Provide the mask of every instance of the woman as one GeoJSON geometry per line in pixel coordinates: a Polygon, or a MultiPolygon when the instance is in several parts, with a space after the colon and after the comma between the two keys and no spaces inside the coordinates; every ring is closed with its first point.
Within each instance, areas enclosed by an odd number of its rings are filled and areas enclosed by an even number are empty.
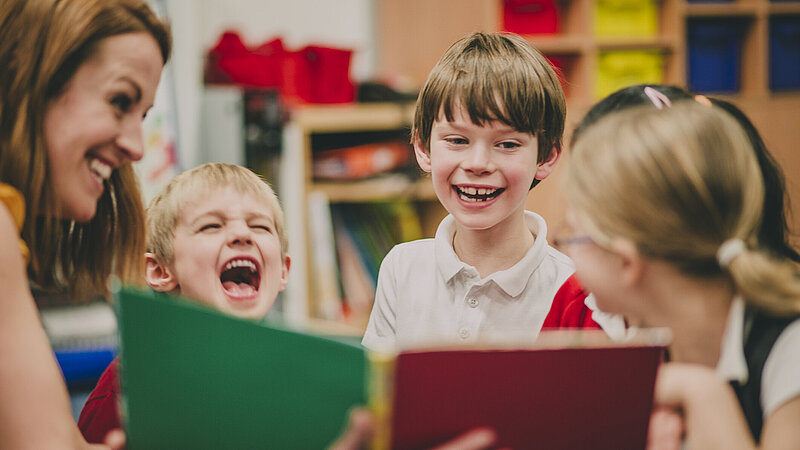
{"type": "Polygon", "coordinates": [[[0,303],[0,422],[0,448],[80,448],[86,446],[72,418],[67,391],[37,313],[28,283],[45,290],[64,292],[75,300],[108,293],[106,283],[112,274],[126,281],[137,280],[143,268],[144,214],[131,163],[143,157],[142,120],[153,102],[157,85],[171,47],[169,30],[141,0],[5,0],[0,7],[0,124],[0,180],[5,207],[0,207],[0,280],[4,298],[0,303]]]}

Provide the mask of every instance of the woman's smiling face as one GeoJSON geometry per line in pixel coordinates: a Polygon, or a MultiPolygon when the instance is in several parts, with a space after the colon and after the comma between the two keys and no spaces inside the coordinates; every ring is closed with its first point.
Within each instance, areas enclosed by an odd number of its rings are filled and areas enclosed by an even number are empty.
{"type": "Polygon", "coordinates": [[[55,193],[58,216],[82,222],[90,221],[96,213],[97,203],[105,188],[105,182],[115,169],[128,162],[140,160],[144,151],[142,120],[153,103],[163,66],[162,54],[154,38],[144,31],[113,36],[102,41],[93,56],[79,66],[62,93],[48,104],[44,119],[45,142],[47,147],[50,179],[55,193]]]}

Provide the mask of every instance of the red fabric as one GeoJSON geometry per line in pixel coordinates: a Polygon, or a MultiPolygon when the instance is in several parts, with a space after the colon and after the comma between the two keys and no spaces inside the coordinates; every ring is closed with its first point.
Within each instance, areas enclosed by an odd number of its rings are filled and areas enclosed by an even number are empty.
{"type": "Polygon", "coordinates": [[[600,329],[600,326],[592,319],[591,315],[592,311],[585,305],[584,300],[588,294],[574,274],[568,278],[557,292],[555,296],[550,311],[545,319],[542,330],[553,329],[573,328],[594,329],[600,329]]]}
{"type": "Polygon", "coordinates": [[[116,428],[122,428],[119,406],[118,358],[115,358],[108,366],[99,379],[96,386],[88,398],[79,416],[78,426],[85,439],[90,443],[101,443],[108,432],[116,428]]]}

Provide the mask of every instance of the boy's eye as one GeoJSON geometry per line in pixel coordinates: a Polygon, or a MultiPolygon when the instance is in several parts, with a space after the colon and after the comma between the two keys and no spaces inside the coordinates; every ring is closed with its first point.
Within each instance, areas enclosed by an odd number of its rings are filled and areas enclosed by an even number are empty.
{"type": "Polygon", "coordinates": [[[110,101],[111,105],[120,113],[123,114],[129,111],[133,103],[132,99],[128,95],[124,94],[116,94],[110,101]]]}
{"type": "Polygon", "coordinates": [[[467,139],[459,137],[447,137],[443,139],[449,143],[455,145],[465,145],[468,143],[467,139]]]}
{"type": "Polygon", "coordinates": [[[251,228],[255,229],[260,231],[271,232],[271,228],[269,226],[265,225],[251,225],[251,228]]]}
{"type": "Polygon", "coordinates": [[[521,145],[517,142],[509,141],[505,141],[500,143],[499,142],[498,146],[504,149],[508,150],[512,150],[517,148],[521,145]]]}
{"type": "Polygon", "coordinates": [[[216,223],[211,223],[203,225],[199,228],[199,231],[203,232],[207,231],[211,231],[222,228],[221,227],[221,225],[216,223]]]}

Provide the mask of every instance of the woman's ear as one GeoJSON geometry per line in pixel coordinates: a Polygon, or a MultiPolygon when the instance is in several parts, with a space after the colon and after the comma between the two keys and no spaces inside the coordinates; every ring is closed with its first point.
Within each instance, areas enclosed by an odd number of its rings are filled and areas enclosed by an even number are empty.
{"type": "Polygon", "coordinates": [[[146,262],[146,268],[145,275],[146,281],[151,288],[160,292],[170,292],[180,287],[177,280],[166,265],[160,262],[153,253],[148,252],[145,254],[146,262]]]}
{"type": "Polygon", "coordinates": [[[644,270],[644,261],[636,246],[630,240],[619,238],[614,238],[611,243],[611,249],[619,258],[620,281],[627,287],[633,287],[641,281],[644,270]]]}
{"type": "Polygon", "coordinates": [[[420,140],[418,135],[415,135],[414,140],[414,148],[415,154],[418,164],[423,171],[430,173],[431,171],[431,160],[429,151],[425,149],[420,140]]]}

